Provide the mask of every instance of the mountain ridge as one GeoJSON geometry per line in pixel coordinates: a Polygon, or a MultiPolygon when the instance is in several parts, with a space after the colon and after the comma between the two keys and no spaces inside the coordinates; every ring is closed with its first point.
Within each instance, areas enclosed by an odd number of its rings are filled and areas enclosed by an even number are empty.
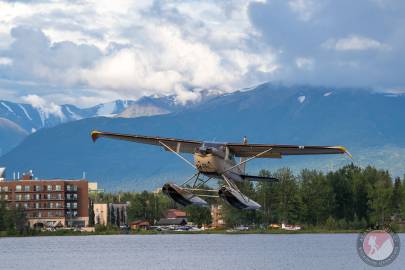
{"type": "MultiPolygon", "coordinates": [[[[68,104],[59,105],[51,104],[50,108],[43,105],[34,105],[26,103],[18,103],[2,100],[0,100],[0,118],[6,119],[14,123],[20,129],[26,132],[15,133],[15,140],[4,140],[0,141],[0,156],[10,150],[23,140],[28,134],[36,132],[40,129],[45,128],[50,128],[68,122],[89,118],[102,116],[109,117],[113,117],[134,118],[142,116],[150,116],[175,112],[195,105],[210,99],[218,93],[213,94],[206,91],[200,91],[200,99],[194,102],[184,103],[177,102],[176,96],[169,96],[153,97],[149,96],[143,97],[137,100],[117,100],[110,102],[100,104],[86,108],[80,108],[74,105],[68,104]]],[[[0,130],[0,136],[4,137],[10,132],[3,121],[3,126],[0,130]]]]}
{"type": "MultiPolygon", "coordinates": [[[[166,181],[179,181],[193,172],[181,160],[160,148],[120,141],[100,140],[94,145],[90,138],[90,133],[93,129],[115,132],[211,141],[238,142],[246,135],[251,143],[295,144],[300,145],[342,145],[348,147],[357,162],[362,165],[373,164],[392,171],[395,175],[403,174],[405,169],[398,165],[405,163],[405,143],[403,139],[405,135],[405,128],[402,124],[405,114],[405,96],[390,97],[386,94],[353,89],[334,89],[322,87],[302,86],[282,86],[270,84],[263,84],[250,91],[239,91],[229,94],[215,97],[206,102],[168,114],[134,118],[109,118],[103,117],[89,118],[62,124],[52,128],[42,129],[29,136],[19,146],[0,158],[0,164],[8,167],[9,171],[21,171],[32,169],[42,177],[80,177],[83,172],[109,190],[136,190],[157,188],[166,181]],[[25,157],[25,153],[35,153],[35,159],[25,157]]],[[[326,170],[352,161],[341,156],[315,157],[290,157],[280,160],[258,160],[247,166],[255,174],[259,168],[271,168],[285,166],[291,166],[298,169],[305,167],[326,170]]]]}

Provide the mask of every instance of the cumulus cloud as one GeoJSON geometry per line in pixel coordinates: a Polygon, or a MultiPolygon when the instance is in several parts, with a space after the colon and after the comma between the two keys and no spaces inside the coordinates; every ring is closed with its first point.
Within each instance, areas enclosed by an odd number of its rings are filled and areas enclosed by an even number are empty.
{"type": "Polygon", "coordinates": [[[248,13],[249,5],[255,0],[239,0],[234,2],[198,1],[163,2],[157,1],[120,1],[120,4],[104,1],[21,3],[0,2],[0,15],[5,15],[3,34],[10,33],[12,41],[7,49],[0,51],[0,55],[10,58],[16,64],[11,68],[0,70],[2,74],[17,81],[40,82],[51,87],[52,91],[46,90],[39,94],[43,96],[55,96],[54,90],[57,85],[63,90],[76,88],[79,96],[83,88],[97,89],[101,91],[110,91],[129,98],[136,98],[143,95],[160,94],[178,94],[181,101],[186,98],[195,99],[195,89],[219,89],[229,91],[270,79],[278,68],[276,61],[277,55],[270,46],[261,40],[260,35],[251,24],[248,13]]]}
{"type": "Polygon", "coordinates": [[[0,57],[0,65],[11,65],[13,62],[13,60],[9,58],[5,57],[0,57]]]}
{"type": "Polygon", "coordinates": [[[339,51],[361,50],[378,49],[387,49],[390,47],[389,46],[378,41],[370,38],[359,36],[353,35],[348,36],[348,37],[335,40],[336,39],[330,39],[323,43],[322,46],[328,49],[333,49],[339,51]]]}
{"type": "Polygon", "coordinates": [[[60,117],[64,117],[60,106],[52,102],[49,102],[42,98],[36,95],[28,95],[22,97],[22,100],[27,103],[32,105],[35,108],[39,109],[44,115],[47,118],[52,115],[60,117]]]}
{"type": "Polygon", "coordinates": [[[314,60],[310,58],[302,57],[298,57],[295,62],[297,67],[300,69],[309,70],[313,69],[314,64],[314,60]]]}
{"type": "Polygon", "coordinates": [[[363,0],[353,1],[278,0],[192,1],[88,1],[58,1],[0,2],[0,88],[16,92],[15,96],[36,95],[56,103],[71,102],[86,105],[114,98],[137,98],[144,95],[177,95],[178,103],[199,100],[198,89],[216,89],[224,91],[232,91],[270,80],[316,84],[376,86],[386,88],[404,88],[405,79],[402,75],[405,37],[403,12],[405,4],[398,1],[363,0]]]}
{"type": "Polygon", "coordinates": [[[322,1],[302,0],[285,1],[281,0],[270,0],[265,3],[251,3],[250,17],[256,28],[273,48],[280,52],[277,59],[280,68],[277,74],[279,79],[290,82],[294,82],[340,86],[360,86],[382,88],[390,88],[405,85],[405,77],[400,75],[405,64],[397,60],[405,56],[405,47],[400,45],[405,39],[405,30],[402,26],[405,22],[405,17],[401,15],[405,9],[405,2],[401,1],[360,0],[356,1],[344,0],[340,1],[326,0],[322,1]]]}

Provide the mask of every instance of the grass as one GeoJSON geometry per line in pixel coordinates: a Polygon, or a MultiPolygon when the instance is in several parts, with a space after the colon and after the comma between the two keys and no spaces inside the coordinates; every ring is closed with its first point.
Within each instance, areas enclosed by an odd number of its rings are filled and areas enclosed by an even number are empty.
{"type": "Polygon", "coordinates": [[[117,230],[107,230],[95,232],[77,232],[70,230],[58,230],[53,232],[49,231],[36,231],[34,230],[23,233],[22,234],[15,232],[0,231],[0,237],[17,237],[40,236],[76,236],[99,235],[118,235],[122,234],[137,235],[155,235],[196,234],[227,234],[231,235],[246,234],[323,234],[351,233],[358,233],[362,230],[337,230],[315,229],[305,229],[297,231],[275,230],[270,230],[258,229],[243,231],[234,231],[230,232],[225,229],[211,229],[213,230],[197,231],[176,231],[138,230],[132,230],[128,233],[124,233],[117,230]]]}
{"type": "MultiPolygon", "coordinates": [[[[94,232],[84,232],[68,230],[46,231],[31,230],[21,234],[15,231],[0,231],[0,237],[16,237],[39,236],[76,236],[99,235],[118,235],[122,234],[137,235],[155,235],[194,234],[227,234],[231,235],[248,234],[281,234],[285,235],[294,234],[332,234],[355,233],[363,232],[365,230],[353,229],[339,229],[313,228],[306,228],[296,231],[290,231],[279,229],[255,229],[243,231],[230,231],[226,228],[222,229],[213,229],[201,231],[173,231],[169,230],[165,231],[149,230],[132,230],[128,232],[122,232],[118,229],[113,227],[106,227],[102,229],[98,229],[94,232]]],[[[396,230],[397,233],[405,233],[405,228],[400,230],[396,230]]]]}

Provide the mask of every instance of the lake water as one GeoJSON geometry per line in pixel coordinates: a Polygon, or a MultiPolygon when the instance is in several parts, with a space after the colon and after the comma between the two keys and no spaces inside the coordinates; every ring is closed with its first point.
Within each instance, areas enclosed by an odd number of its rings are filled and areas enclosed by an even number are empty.
{"type": "MultiPolygon", "coordinates": [[[[21,269],[44,270],[48,269],[57,270],[90,270],[149,269],[153,270],[158,269],[222,269],[242,270],[253,269],[347,269],[377,269],[363,263],[356,253],[356,234],[300,234],[296,235],[128,235],[106,236],[40,237],[14,238],[0,238],[0,269],[4,270],[21,269]]],[[[405,235],[400,235],[402,251],[394,263],[382,269],[405,269],[405,235]]]]}

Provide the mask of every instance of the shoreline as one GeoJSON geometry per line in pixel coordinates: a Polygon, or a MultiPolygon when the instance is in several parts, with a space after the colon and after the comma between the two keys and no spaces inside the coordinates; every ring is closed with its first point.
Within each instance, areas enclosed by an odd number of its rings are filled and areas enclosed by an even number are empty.
{"type": "MultiPolygon", "coordinates": [[[[59,230],[61,231],[49,232],[29,232],[25,234],[17,234],[4,232],[0,232],[0,238],[13,237],[31,237],[54,236],[86,236],[129,235],[207,235],[214,234],[231,235],[253,235],[266,234],[281,235],[304,234],[358,234],[364,230],[302,230],[296,231],[274,230],[260,230],[238,231],[234,231],[230,232],[226,230],[217,230],[195,231],[149,231],[145,230],[139,231],[131,231],[127,233],[123,233],[118,231],[100,232],[75,232],[67,230],[59,230]]],[[[402,231],[397,233],[403,233],[402,231]]]]}

